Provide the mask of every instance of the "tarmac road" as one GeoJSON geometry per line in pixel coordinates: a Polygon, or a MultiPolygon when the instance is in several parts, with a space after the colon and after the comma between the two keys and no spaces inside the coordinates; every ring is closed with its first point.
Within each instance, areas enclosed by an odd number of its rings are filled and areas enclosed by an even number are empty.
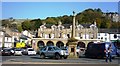
{"type": "Polygon", "coordinates": [[[18,65],[25,64],[84,64],[88,65],[89,64],[111,64],[109,65],[114,64],[118,65],[120,60],[120,58],[116,58],[112,60],[114,61],[106,63],[105,60],[106,59],[95,59],[85,58],[81,58],[73,59],[75,58],[70,59],[72,58],[65,59],[61,59],[57,60],[53,59],[46,58],[48,59],[40,59],[39,55],[33,56],[28,56],[22,55],[24,56],[2,56],[2,64],[4,65],[5,64],[9,64],[7,65],[12,64],[20,64],[18,65]]]}

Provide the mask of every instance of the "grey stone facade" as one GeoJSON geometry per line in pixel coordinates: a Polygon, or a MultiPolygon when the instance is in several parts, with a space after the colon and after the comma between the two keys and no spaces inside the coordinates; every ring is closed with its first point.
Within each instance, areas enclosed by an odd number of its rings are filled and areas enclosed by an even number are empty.
{"type": "MultiPolygon", "coordinates": [[[[63,24],[55,25],[51,25],[51,27],[46,26],[49,24],[43,24],[43,26],[42,24],[38,30],[38,37],[43,38],[69,38],[73,35],[71,35],[72,29],[72,25],[69,25],[69,27],[67,26],[63,26],[66,24],[61,25],[63,24]]],[[[75,26],[75,38],[82,39],[97,39],[98,28],[97,27],[95,24],[79,24],[75,26]]]]}

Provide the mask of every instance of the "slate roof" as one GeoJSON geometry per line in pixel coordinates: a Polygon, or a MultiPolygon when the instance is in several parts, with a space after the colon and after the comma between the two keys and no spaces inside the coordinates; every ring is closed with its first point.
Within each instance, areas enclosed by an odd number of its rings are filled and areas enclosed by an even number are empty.
{"type": "Polygon", "coordinates": [[[11,37],[9,34],[5,33],[5,37],[11,37]]]}
{"type": "Polygon", "coordinates": [[[71,24],[64,24],[62,25],[66,28],[70,28],[71,24]]]}
{"type": "MultiPolygon", "coordinates": [[[[82,24],[81,25],[86,28],[90,28],[91,27],[89,26],[93,24],[82,24]]],[[[73,24],[61,24],[66,28],[71,28],[69,27],[73,24]]],[[[52,28],[50,27],[54,24],[47,24],[45,26],[48,28],[52,28]]],[[[59,25],[54,25],[57,26],[59,25]]]]}
{"type": "Polygon", "coordinates": [[[110,33],[114,34],[119,33],[120,35],[120,29],[98,29],[98,33],[110,33]]]}
{"type": "Polygon", "coordinates": [[[48,28],[52,28],[50,27],[54,24],[47,24],[45,26],[48,28]]]}
{"type": "Polygon", "coordinates": [[[93,25],[91,24],[80,24],[85,28],[90,28],[90,25],[93,25]]]}
{"type": "Polygon", "coordinates": [[[0,31],[4,32],[6,31],[1,28],[0,29],[0,30],[0,31]]]}

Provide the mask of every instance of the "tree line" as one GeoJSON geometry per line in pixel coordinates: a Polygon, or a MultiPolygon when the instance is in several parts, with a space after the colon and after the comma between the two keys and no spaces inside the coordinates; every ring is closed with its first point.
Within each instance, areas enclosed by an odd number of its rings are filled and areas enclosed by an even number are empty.
{"type": "MultiPolygon", "coordinates": [[[[11,18],[9,19],[11,20],[2,20],[2,26],[6,27],[9,26],[9,28],[16,29],[20,32],[23,30],[33,30],[33,31],[37,30],[40,26],[41,25],[44,23],[49,24],[53,24],[57,25],[60,20],[62,23],[63,24],[72,24],[73,18],[73,16],[71,15],[62,15],[64,16],[52,17],[48,17],[45,19],[39,19],[41,18],[29,20],[28,19],[24,21],[20,24],[19,25],[17,24],[11,23],[15,21],[15,19],[11,18]]],[[[112,18],[110,18],[106,15],[102,15],[104,14],[100,8],[96,9],[87,9],[82,12],[76,14],[76,22],[79,24],[91,24],[95,22],[96,22],[97,27],[100,28],[109,28],[107,29],[112,28],[120,28],[120,22],[112,22],[111,19],[112,18]]]]}

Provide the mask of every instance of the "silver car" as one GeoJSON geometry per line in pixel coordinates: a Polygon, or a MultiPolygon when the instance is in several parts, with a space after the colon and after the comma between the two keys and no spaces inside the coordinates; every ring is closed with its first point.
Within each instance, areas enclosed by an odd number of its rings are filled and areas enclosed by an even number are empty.
{"type": "Polygon", "coordinates": [[[57,59],[61,59],[63,56],[64,59],[68,59],[67,58],[69,54],[68,52],[59,48],[55,46],[48,46],[44,47],[44,48],[40,50],[39,55],[40,53],[40,58],[42,58],[42,59],[46,57],[51,57],[57,59]]]}

